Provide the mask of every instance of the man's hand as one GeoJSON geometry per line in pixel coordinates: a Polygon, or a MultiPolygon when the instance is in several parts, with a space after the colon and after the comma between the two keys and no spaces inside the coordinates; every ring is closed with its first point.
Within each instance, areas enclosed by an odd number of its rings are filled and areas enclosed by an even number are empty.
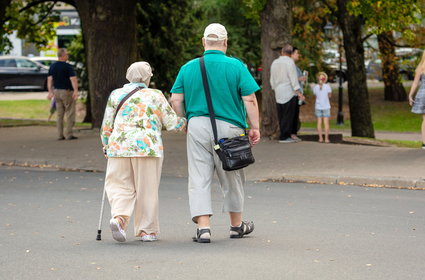
{"type": "Polygon", "coordinates": [[[51,100],[54,96],[54,93],[49,91],[48,96],[47,94],[47,99],[51,100]]]}
{"type": "Polygon", "coordinates": [[[303,94],[302,95],[300,91],[297,91],[297,95],[299,100],[305,101],[305,96],[303,94]]]}
{"type": "Polygon", "coordinates": [[[79,99],[78,98],[78,89],[77,91],[73,91],[72,98],[75,100],[79,99]]]}
{"type": "Polygon", "coordinates": [[[250,129],[248,133],[248,135],[251,145],[253,146],[259,143],[261,137],[259,129],[250,129]]]}

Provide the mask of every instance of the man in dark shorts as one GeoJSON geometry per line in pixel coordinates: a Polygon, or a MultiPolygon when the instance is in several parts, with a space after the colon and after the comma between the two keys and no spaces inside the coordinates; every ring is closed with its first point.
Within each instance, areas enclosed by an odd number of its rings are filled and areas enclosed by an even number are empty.
{"type": "Polygon", "coordinates": [[[73,136],[72,130],[75,120],[75,106],[78,95],[78,81],[74,70],[72,66],[66,62],[68,59],[68,54],[66,49],[62,48],[58,50],[58,61],[52,64],[49,70],[47,84],[49,93],[48,95],[48,99],[52,99],[54,97],[56,101],[57,115],[57,130],[58,140],[70,140],[77,139],[77,137],[73,136]],[[66,126],[64,131],[63,127],[64,115],[66,119],[66,126]]]}

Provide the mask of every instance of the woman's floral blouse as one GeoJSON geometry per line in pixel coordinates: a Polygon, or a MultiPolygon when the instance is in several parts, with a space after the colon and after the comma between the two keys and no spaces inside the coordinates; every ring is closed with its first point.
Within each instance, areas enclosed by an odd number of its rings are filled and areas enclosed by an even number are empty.
{"type": "Polygon", "coordinates": [[[130,83],[123,86],[125,87],[114,90],[109,97],[105,112],[101,130],[101,137],[102,143],[107,152],[108,157],[163,157],[163,147],[161,135],[162,125],[168,130],[184,130],[186,125],[186,119],[177,116],[161,91],[148,88],[142,83],[130,83]],[[123,98],[138,86],[145,87],[132,95],[122,106],[116,116],[115,123],[113,123],[113,119],[117,106],[123,98]]]}

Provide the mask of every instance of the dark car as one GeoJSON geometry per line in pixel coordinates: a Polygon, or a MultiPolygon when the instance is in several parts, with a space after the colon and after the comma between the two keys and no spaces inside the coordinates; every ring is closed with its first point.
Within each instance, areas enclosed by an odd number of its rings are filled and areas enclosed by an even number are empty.
{"type": "Polygon", "coordinates": [[[0,56],[0,90],[26,90],[30,89],[37,90],[47,90],[47,84],[48,68],[39,63],[32,61],[26,57],[10,56],[0,56]]]}

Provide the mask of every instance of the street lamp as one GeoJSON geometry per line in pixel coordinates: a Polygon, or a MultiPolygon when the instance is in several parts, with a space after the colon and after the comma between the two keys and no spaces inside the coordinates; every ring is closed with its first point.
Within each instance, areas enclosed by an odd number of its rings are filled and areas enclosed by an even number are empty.
{"type": "MultiPolygon", "coordinates": [[[[337,125],[344,125],[344,118],[342,109],[343,105],[343,92],[342,81],[343,77],[342,73],[342,43],[340,39],[338,41],[339,64],[339,72],[337,76],[339,85],[338,88],[338,110],[337,121],[337,125]]],[[[337,32],[339,37],[339,32],[329,20],[324,27],[324,29],[325,35],[328,40],[332,40],[333,36],[337,32]]]]}

